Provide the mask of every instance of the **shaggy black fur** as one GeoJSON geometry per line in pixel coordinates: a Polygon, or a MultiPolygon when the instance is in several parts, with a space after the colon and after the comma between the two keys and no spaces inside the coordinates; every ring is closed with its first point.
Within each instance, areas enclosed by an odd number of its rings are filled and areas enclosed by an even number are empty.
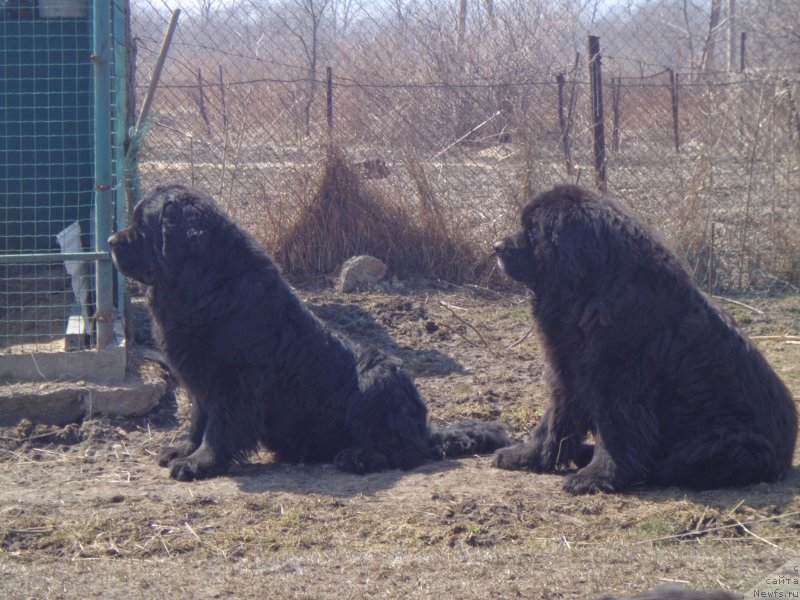
{"type": "Polygon", "coordinates": [[[785,386],[753,344],[737,329],[733,321],[696,287],[678,257],[644,223],[608,198],[574,186],[561,186],[533,198],[522,211],[522,231],[495,244],[497,260],[509,276],[531,288],[533,313],[545,350],[552,396],[543,418],[525,442],[497,452],[495,467],[552,472],[576,466],[581,469],[568,476],[563,487],[574,494],[621,490],[636,484],[672,485],[703,489],[779,480],[790,470],[797,432],[796,404],[785,386]],[[583,442],[589,432],[595,435],[594,447],[583,442]]]}
{"type": "Polygon", "coordinates": [[[472,422],[437,431],[428,424],[426,406],[409,376],[400,367],[399,362],[373,349],[360,350],[327,328],[298,299],[265,252],[218,208],[211,196],[179,185],[159,187],[135,207],[132,226],[109,237],[115,265],[123,274],[146,285],[157,332],[168,362],[194,399],[190,436],[181,446],[164,448],[158,460],[178,480],[190,480],[222,474],[233,461],[243,460],[262,444],[284,462],[333,462],[341,470],[362,473],[391,468],[409,469],[430,458],[492,451],[509,443],[505,432],[498,424],[472,422]]]}
{"type": "Polygon", "coordinates": [[[711,592],[688,590],[679,586],[670,585],[657,588],[636,596],[628,597],[605,596],[598,600],[735,600],[734,596],[726,592],[721,591],[711,592]]]}

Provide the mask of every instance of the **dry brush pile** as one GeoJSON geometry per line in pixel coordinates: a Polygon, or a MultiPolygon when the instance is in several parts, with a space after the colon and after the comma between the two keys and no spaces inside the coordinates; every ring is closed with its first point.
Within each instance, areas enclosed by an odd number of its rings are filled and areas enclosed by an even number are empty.
{"type": "Polygon", "coordinates": [[[331,144],[326,151],[317,183],[300,201],[294,216],[284,231],[275,236],[266,236],[265,243],[272,248],[275,258],[287,274],[299,276],[326,275],[335,272],[344,260],[354,255],[369,254],[386,261],[393,273],[403,276],[422,274],[451,281],[477,280],[490,272],[493,262],[489,252],[479,247],[480,242],[461,229],[457,220],[439,200],[428,181],[425,169],[410,149],[404,153],[405,164],[415,192],[412,198],[398,201],[382,189],[369,184],[363,174],[341,148],[331,144]]]}

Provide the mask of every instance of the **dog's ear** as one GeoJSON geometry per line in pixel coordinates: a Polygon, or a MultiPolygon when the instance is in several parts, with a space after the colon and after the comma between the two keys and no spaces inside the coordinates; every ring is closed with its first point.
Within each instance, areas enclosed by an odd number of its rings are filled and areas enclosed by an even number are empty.
{"type": "Polygon", "coordinates": [[[208,237],[208,233],[202,225],[203,219],[198,208],[188,203],[172,200],[168,200],[162,207],[161,215],[162,237],[163,241],[162,252],[166,258],[175,258],[202,250],[208,237]]]}
{"type": "Polygon", "coordinates": [[[552,232],[552,244],[558,257],[558,267],[563,270],[565,276],[571,277],[573,281],[580,281],[586,273],[602,266],[604,251],[595,230],[574,216],[562,214],[556,220],[552,232]]]}

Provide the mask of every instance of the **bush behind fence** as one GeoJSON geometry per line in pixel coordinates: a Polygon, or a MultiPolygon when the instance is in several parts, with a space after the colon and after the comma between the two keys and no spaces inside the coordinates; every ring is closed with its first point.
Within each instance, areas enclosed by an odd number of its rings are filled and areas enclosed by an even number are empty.
{"type": "MultiPolygon", "coordinates": [[[[599,36],[608,189],[663,231],[688,263],[700,285],[717,292],[782,292],[800,287],[800,118],[798,114],[800,42],[790,28],[800,20],[800,5],[792,0],[684,3],[675,1],[579,2],[397,0],[383,3],[354,0],[198,0],[182,11],[153,106],[153,116],[139,160],[144,188],[165,181],[189,181],[214,193],[233,215],[274,251],[289,257],[285,239],[304,219],[315,199],[337,197],[321,193],[320,186],[330,185],[331,156],[363,180],[358,189],[399,209],[391,214],[419,221],[408,226],[435,236],[411,236],[427,258],[423,264],[387,257],[399,273],[425,267],[427,275],[488,282],[492,276],[491,240],[515,227],[523,191],[540,191],[559,181],[595,185],[592,111],[587,36],[599,36]],[[447,261],[430,261],[430,256],[464,248],[447,261]],[[329,141],[340,150],[327,152],[329,141]]],[[[141,98],[149,81],[171,12],[156,0],[132,0],[132,32],[137,49],[136,90],[141,98]]],[[[331,262],[300,261],[286,266],[294,274],[331,270],[331,262]]],[[[351,202],[347,211],[358,214],[360,205],[351,202]]],[[[352,219],[371,219],[363,210],[352,219]]]]}

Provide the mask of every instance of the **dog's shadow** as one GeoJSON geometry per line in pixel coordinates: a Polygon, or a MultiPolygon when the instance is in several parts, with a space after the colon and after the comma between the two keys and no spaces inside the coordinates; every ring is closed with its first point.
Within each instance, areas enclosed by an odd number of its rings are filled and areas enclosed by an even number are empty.
{"type": "MultiPolygon", "coordinates": [[[[328,327],[362,347],[372,346],[400,359],[405,369],[414,377],[425,376],[439,377],[454,373],[465,373],[464,367],[451,357],[437,350],[419,350],[399,345],[374,318],[371,314],[357,306],[340,303],[313,304],[306,302],[306,306],[328,327]]],[[[135,298],[131,305],[131,316],[136,345],[156,346],[152,331],[152,317],[143,298],[135,298]]]]}
{"type": "Polygon", "coordinates": [[[419,350],[399,345],[374,318],[371,314],[357,306],[340,303],[313,304],[307,302],[306,306],[330,328],[362,347],[371,346],[400,359],[405,370],[415,377],[425,376],[438,377],[454,373],[465,373],[464,367],[451,357],[437,350],[419,350]]]}
{"type": "Polygon", "coordinates": [[[740,487],[717,488],[706,490],[695,490],[673,486],[669,487],[643,486],[622,491],[624,495],[651,502],[679,502],[688,500],[699,504],[717,509],[728,516],[733,523],[718,524],[718,528],[735,528],[737,517],[745,524],[749,523],[747,519],[752,518],[753,522],[768,521],[781,518],[783,513],[788,510],[792,515],[797,514],[792,510],[800,488],[800,466],[794,465],[781,481],[772,483],[762,482],[740,487]],[[751,512],[749,516],[735,517],[736,509],[743,505],[743,513],[751,512]]]}
{"type": "Polygon", "coordinates": [[[360,475],[340,471],[331,464],[327,463],[309,465],[305,464],[272,463],[258,464],[247,463],[232,467],[228,475],[234,480],[240,491],[247,493],[284,492],[306,495],[315,494],[343,498],[374,494],[393,487],[403,478],[413,474],[431,475],[461,468],[458,462],[451,460],[427,462],[409,471],[395,469],[360,475]]]}

